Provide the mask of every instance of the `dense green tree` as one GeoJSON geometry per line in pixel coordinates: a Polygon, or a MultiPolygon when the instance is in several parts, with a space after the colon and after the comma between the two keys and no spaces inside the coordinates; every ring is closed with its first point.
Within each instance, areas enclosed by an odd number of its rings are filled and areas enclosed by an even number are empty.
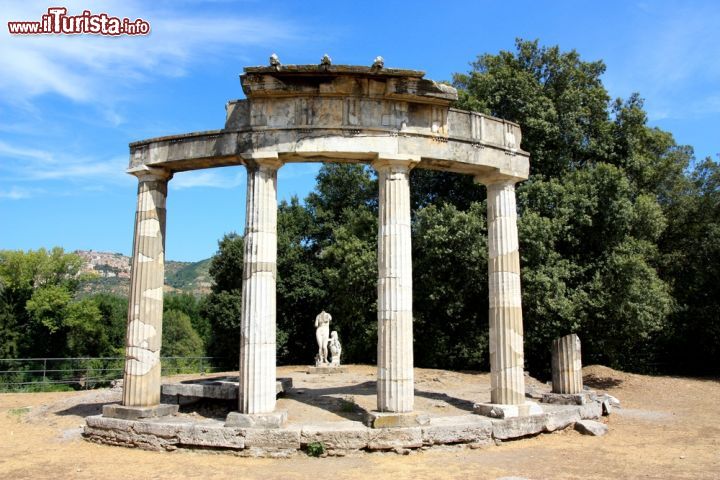
{"type": "MultiPolygon", "coordinates": [[[[70,312],[78,313],[77,307],[73,306],[73,296],[77,288],[82,261],[77,255],[67,254],[60,248],[55,248],[50,251],[43,249],[35,251],[0,251],[0,283],[2,287],[2,306],[0,310],[5,328],[12,329],[15,333],[3,333],[2,335],[9,343],[2,348],[8,353],[26,357],[62,356],[66,354],[66,338],[69,326],[66,321],[70,312]]],[[[84,317],[93,322],[95,318],[84,317]]],[[[89,315],[95,315],[93,311],[89,315]]]]}
{"type": "Polygon", "coordinates": [[[418,211],[413,227],[413,269],[415,361],[418,366],[463,369],[488,368],[488,295],[487,272],[487,232],[485,218],[485,203],[473,203],[467,211],[461,211],[451,204],[431,205],[418,211]]]}
{"type": "Polygon", "coordinates": [[[204,353],[204,348],[202,340],[200,336],[193,327],[190,316],[184,312],[179,310],[170,309],[165,311],[163,317],[162,348],[162,355],[168,357],[185,357],[202,356],[204,353]]]}
{"type": "Polygon", "coordinates": [[[227,370],[237,370],[239,366],[240,323],[242,307],[243,247],[243,238],[235,233],[225,234],[218,244],[218,251],[212,260],[209,271],[214,280],[211,293],[205,297],[199,306],[200,315],[207,321],[210,327],[210,333],[206,351],[209,356],[216,358],[217,367],[227,370]]]}
{"type": "Polygon", "coordinates": [[[193,330],[201,337],[204,346],[209,342],[211,333],[211,326],[209,320],[202,315],[201,310],[201,301],[193,295],[186,293],[174,293],[164,295],[164,312],[166,313],[171,310],[185,313],[190,319],[193,330]]]}
{"type": "Polygon", "coordinates": [[[668,209],[668,227],[663,233],[660,243],[663,254],[664,276],[669,279],[678,308],[671,320],[671,328],[664,332],[662,339],[665,355],[662,360],[668,365],[683,373],[719,374],[720,369],[720,165],[707,157],[691,171],[684,183],[675,187],[669,196],[668,209]]]}

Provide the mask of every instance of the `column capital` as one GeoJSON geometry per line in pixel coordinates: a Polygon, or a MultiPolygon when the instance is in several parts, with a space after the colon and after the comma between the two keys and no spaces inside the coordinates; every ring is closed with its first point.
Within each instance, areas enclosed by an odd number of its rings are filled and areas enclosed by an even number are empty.
{"type": "Polygon", "coordinates": [[[417,155],[394,154],[384,153],[379,153],[376,159],[371,162],[371,166],[377,171],[398,169],[408,171],[415,167],[420,161],[421,156],[417,155]]]}
{"type": "Polygon", "coordinates": [[[278,169],[283,166],[285,162],[283,160],[279,159],[278,152],[248,152],[240,154],[241,159],[244,161],[245,165],[250,167],[257,166],[261,166],[274,169],[278,169]]]}
{"type": "Polygon", "coordinates": [[[125,171],[129,174],[137,177],[139,182],[150,181],[167,181],[171,179],[173,175],[172,172],[162,168],[152,167],[145,165],[131,168],[125,171]]]}

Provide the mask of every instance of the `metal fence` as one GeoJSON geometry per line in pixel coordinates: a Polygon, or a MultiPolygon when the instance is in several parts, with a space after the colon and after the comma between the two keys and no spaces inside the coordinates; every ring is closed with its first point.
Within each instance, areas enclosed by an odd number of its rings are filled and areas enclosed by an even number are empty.
{"type": "MultiPolygon", "coordinates": [[[[34,358],[0,359],[0,391],[44,391],[64,388],[77,389],[88,389],[107,386],[114,380],[122,378],[123,374],[125,357],[79,357],[77,358],[34,358]]],[[[161,357],[162,375],[168,375],[198,373],[202,374],[215,372],[213,357],[161,357]]]]}

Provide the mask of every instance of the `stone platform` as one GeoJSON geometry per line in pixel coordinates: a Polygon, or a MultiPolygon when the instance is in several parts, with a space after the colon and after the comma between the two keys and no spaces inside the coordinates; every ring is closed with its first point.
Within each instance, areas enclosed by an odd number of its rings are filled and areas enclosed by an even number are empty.
{"type": "Polygon", "coordinates": [[[428,417],[426,425],[395,428],[371,428],[358,421],[321,422],[305,424],[289,424],[281,428],[254,428],[226,427],[224,421],[207,419],[198,421],[184,417],[174,416],[137,420],[125,420],[100,416],[87,417],[84,432],[85,438],[93,442],[152,450],[174,450],[178,448],[198,448],[229,451],[249,456],[288,456],[306,448],[308,444],[319,442],[332,454],[345,454],[349,451],[376,451],[420,448],[426,446],[449,444],[489,445],[497,441],[509,440],[564,429],[583,419],[597,419],[601,414],[601,407],[542,405],[543,414],[505,419],[493,419],[474,414],[442,417],[428,417]]]}
{"type": "MultiPolygon", "coordinates": [[[[592,400],[581,405],[567,405],[536,403],[538,414],[511,418],[493,418],[473,413],[475,403],[489,401],[489,375],[416,369],[416,410],[411,414],[413,422],[385,425],[375,411],[375,368],[367,366],[348,366],[348,373],[326,377],[306,375],[306,367],[279,367],[277,373],[287,379],[285,394],[278,398],[276,411],[283,414],[283,424],[264,427],[232,422],[231,402],[213,400],[206,396],[204,401],[191,404],[181,404],[178,414],[161,417],[131,420],[98,416],[87,416],[84,437],[91,442],[154,450],[174,450],[180,448],[222,451],[244,456],[287,457],[303,451],[311,444],[321,443],[329,455],[343,455],[354,452],[383,451],[405,452],[409,449],[429,448],[438,445],[463,445],[473,448],[572,427],[582,419],[598,419],[603,413],[602,402],[592,400]],[[375,429],[368,425],[368,418],[375,418],[375,429]]],[[[183,385],[199,385],[184,381],[183,385]]],[[[204,379],[211,382],[220,381],[216,379],[204,379]]]]}

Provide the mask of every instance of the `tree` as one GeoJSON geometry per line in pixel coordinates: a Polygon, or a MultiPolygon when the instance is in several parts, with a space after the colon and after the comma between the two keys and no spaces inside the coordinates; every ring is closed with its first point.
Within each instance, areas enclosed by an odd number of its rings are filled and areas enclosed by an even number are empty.
{"type": "Polygon", "coordinates": [[[184,312],[178,310],[170,309],[164,312],[163,321],[162,346],[162,355],[168,357],[187,357],[202,356],[204,353],[202,340],[193,327],[190,317],[184,312]]]}
{"type": "Polygon", "coordinates": [[[487,230],[485,219],[485,203],[473,203],[467,211],[461,211],[451,204],[431,205],[418,211],[413,226],[413,266],[415,363],[419,366],[435,368],[476,369],[488,367],[488,319],[487,230]]]}
{"type": "Polygon", "coordinates": [[[242,309],[243,248],[243,238],[233,232],[225,235],[218,243],[218,251],[212,259],[209,271],[214,280],[212,291],[199,305],[200,315],[207,320],[211,331],[207,348],[207,353],[211,356],[217,358],[216,362],[218,367],[228,370],[237,370],[239,366],[240,325],[242,309]]]}

